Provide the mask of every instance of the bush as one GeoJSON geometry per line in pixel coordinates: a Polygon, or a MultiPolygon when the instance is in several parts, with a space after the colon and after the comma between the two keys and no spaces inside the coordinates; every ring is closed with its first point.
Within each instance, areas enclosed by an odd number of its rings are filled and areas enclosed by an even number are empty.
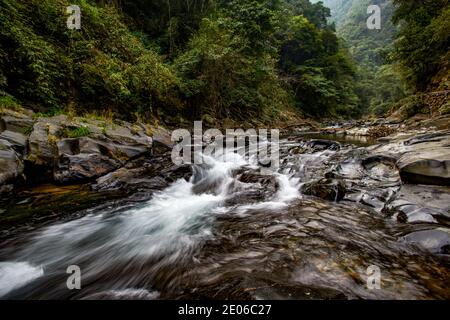
{"type": "Polygon", "coordinates": [[[6,108],[14,110],[18,110],[21,108],[20,105],[17,100],[13,97],[9,95],[3,95],[1,96],[0,97],[0,107],[6,108]]]}
{"type": "Polygon", "coordinates": [[[83,127],[78,127],[67,131],[66,134],[68,138],[75,138],[86,137],[90,135],[91,133],[90,129],[87,127],[81,126],[83,127]]]}
{"type": "Polygon", "coordinates": [[[442,115],[446,115],[450,114],[450,102],[445,103],[443,106],[442,105],[439,109],[439,114],[442,115]]]}
{"type": "Polygon", "coordinates": [[[55,113],[51,110],[60,109],[72,102],[79,106],[77,112],[111,109],[124,118],[131,118],[138,107],[150,110],[162,109],[173,100],[169,96],[177,93],[172,89],[176,84],[176,78],[171,70],[155,52],[145,47],[141,40],[131,32],[123,22],[117,8],[85,0],[30,0],[26,1],[4,0],[0,6],[0,75],[0,87],[24,104],[40,110],[44,114],[55,113]],[[66,23],[65,7],[73,4],[80,5],[82,13],[82,30],[67,30],[66,23]]]}
{"type": "Polygon", "coordinates": [[[399,109],[401,113],[402,117],[406,119],[414,116],[418,114],[425,114],[429,113],[429,109],[425,103],[424,102],[423,94],[417,94],[408,97],[400,101],[395,105],[394,110],[399,109]]]}

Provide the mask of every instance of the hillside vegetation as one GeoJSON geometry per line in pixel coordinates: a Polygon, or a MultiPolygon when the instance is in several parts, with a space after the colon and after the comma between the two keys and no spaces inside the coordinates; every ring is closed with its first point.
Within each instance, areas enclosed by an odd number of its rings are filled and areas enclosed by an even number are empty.
{"type": "Polygon", "coordinates": [[[357,115],[357,97],[353,86],[354,69],[345,51],[340,47],[333,28],[328,25],[329,10],[318,4],[312,4],[306,0],[188,0],[153,1],[139,0],[108,1],[70,0],[2,0],[0,7],[0,101],[3,106],[23,105],[46,114],[57,114],[62,112],[108,114],[127,119],[159,119],[175,123],[198,118],[256,119],[265,122],[275,119],[286,109],[316,117],[357,115]],[[82,14],[82,30],[69,30],[66,26],[66,6],[79,4],[82,14]]]}
{"type": "Polygon", "coordinates": [[[381,116],[388,112],[404,107],[407,117],[423,111],[428,108],[423,105],[422,92],[449,90],[449,63],[450,59],[449,50],[449,0],[427,1],[383,0],[323,0],[324,5],[330,8],[332,15],[330,21],[335,23],[338,36],[342,38],[357,65],[357,76],[358,80],[357,89],[358,95],[367,112],[381,116]],[[372,4],[379,5],[381,9],[381,30],[369,30],[366,26],[367,16],[367,7],[372,4]]]}
{"type": "Polygon", "coordinates": [[[448,89],[448,55],[449,5],[448,0],[414,2],[403,0],[326,0],[334,15],[319,2],[313,4],[307,0],[66,0],[3,0],[0,4],[0,106],[10,108],[23,106],[46,115],[65,113],[77,115],[91,114],[128,120],[161,121],[171,124],[189,123],[194,119],[203,119],[212,124],[223,119],[264,123],[282,119],[288,114],[319,118],[355,118],[366,112],[382,115],[410,92],[448,89]],[[382,30],[367,30],[367,6],[374,3],[382,7],[382,30]],[[82,16],[82,30],[68,30],[66,6],[80,5],[82,16]]]}

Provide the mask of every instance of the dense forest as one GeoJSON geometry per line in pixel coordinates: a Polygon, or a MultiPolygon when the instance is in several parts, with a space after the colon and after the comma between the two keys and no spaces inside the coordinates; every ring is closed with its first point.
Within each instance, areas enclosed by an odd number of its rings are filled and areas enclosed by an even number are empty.
{"type": "Polygon", "coordinates": [[[280,117],[284,110],[292,110],[307,117],[356,117],[369,112],[383,114],[392,104],[405,96],[406,92],[449,86],[442,83],[448,73],[449,18],[450,10],[448,0],[414,2],[403,0],[324,1],[335,11],[339,8],[351,8],[331,18],[330,10],[320,2],[314,4],[307,0],[95,0],[2,0],[0,6],[0,104],[7,107],[25,106],[48,115],[63,113],[110,115],[130,120],[152,121],[156,119],[175,124],[200,118],[207,120],[230,118],[235,120],[252,119],[269,122],[280,117]],[[383,29],[367,30],[367,5],[373,2],[381,5],[383,12],[383,29]],[[75,4],[81,7],[82,30],[68,30],[66,7],[75,4]],[[390,22],[392,15],[395,26],[390,22]]]}
{"type": "Polygon", "coordinates": [[[394,6],[392,0],[360,0],[356,1],[350,0],[325,0],[323,4],[331,9],[332,17],[329,21],[335,24],[338,36],[342,39],[341,44],[347,47],[357,67],[357,83],[355,89],[359,99],[360,109],[367,113],[382,116],[390,109],[393,104],[406,96],[408,88],[402,80],[399,63],[392,56],[394,42],[397,32],[397,28],[392,21],[394,6]],[[370,4],[377,4],[381,10],[381,29],[369,30],[366,25],[368,16],[367,9],[370,4]]]}

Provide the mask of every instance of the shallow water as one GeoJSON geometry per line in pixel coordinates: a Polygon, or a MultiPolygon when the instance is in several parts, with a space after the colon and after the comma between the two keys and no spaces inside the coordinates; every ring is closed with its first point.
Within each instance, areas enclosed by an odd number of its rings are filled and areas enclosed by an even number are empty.
{"type": "Polygon", "coordinates": [[[268,176],[260,176],[258,164],[241,156],[205,158],[205,165],[195,167],[190,180],[180,179],[164,190],[154,194],[150,200],[140,203],[94,207],[73,220],[54,223],[8,239],[0,250],[0,297],[5,299],[178,299],[189,298],[268,299],[357,298],[380,299],[415,299],[450,298],[448,286],[450,279],[448,260],[422,251],[402,240],[402,236],[411,230],[411,226],[398,223],[378,212],[361,190],[397,190],[396,178],[388,164],[371,166],[354,160],[365,154],[365,149],[350,145],[337,150],[325,150],[302,153],[291,152],[300,142],[283,140],[281,147],[281,169],[268,176]],[[303,195],[301,191],[304,184],[321,177],[331,169],[355,182],[353,196],[362,198],[355,202],[348,199],[338,203],[303,195]],[[66,269],[72,264],[81,268],[81,290],[68,290],[66,269]],[[368,290],[367,285],[367,268],[374,265],[381,269],[382,285],[381,290],[368,290]]]}
{"type": "Polygon", "coordinates": [[[364,147],[373,145],[377,143],[377,140],[371,137],[367,136],[358,136],[339,134],[317,133],[318,132],[304,133],[299,133],[295,134],[306,139],[320,139],[336,141],[343,144],[352,144],[352,145],[364,147]]]}

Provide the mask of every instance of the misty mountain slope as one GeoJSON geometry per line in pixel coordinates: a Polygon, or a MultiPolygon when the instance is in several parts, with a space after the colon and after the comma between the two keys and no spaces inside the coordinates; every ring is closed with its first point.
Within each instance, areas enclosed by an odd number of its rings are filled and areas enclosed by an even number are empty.
{"type": "MultiPolygon", "coordinates": [[[[394,8],[391,0],[323,0],[324,5],[330,8],[332,16],[330,22],[334,22],[339,36],[344,38],[354,59],[372,67],[383,65],[387,54],[392,48],[393,40],[396,33],[396,28],[391,21],[394,8]],[[367,19],[371,15],[366,13],[369,5],[379,5],[381,9],[381,30],[369,30],[367,27],[367,19]]],[[[318,2],[320,1],[314,0],[311,2],[318,2]]]]}
{"type": "Polygon", "coordinates": [[[336,23],[336,26],[340,26],[342,23],[346,18],[352,6],[353,2],[352,0],[313,0],[310,2],[316,3],[322,1],[325,6],[331,9],[331,13],[332,17],[331,17],[330,21],[336,23]]]}
{"type": "MultiPolygon", "coordinates": [[[[390,63],[390,56],[393,50],[394,39],[397,31],[391,20],[395,9],[391,0],[323,0],[324,5],[330,8],[332,16],[329,21],[335,23],[338,36],[343,39],[344,44],[357,65],[358,85],[357,93],[360,100],[361,108],[381,116],[395,102],[404,97],[405,89],[400,76],[399,66],[390,63]],[[367,20],[370,15],[366,11],[371,4],[379,5],[381,9],[381,30],[370,30],[367,26],[367,20]]],[[[316,0],[311,2],[321,2],[316,0]]]]}

